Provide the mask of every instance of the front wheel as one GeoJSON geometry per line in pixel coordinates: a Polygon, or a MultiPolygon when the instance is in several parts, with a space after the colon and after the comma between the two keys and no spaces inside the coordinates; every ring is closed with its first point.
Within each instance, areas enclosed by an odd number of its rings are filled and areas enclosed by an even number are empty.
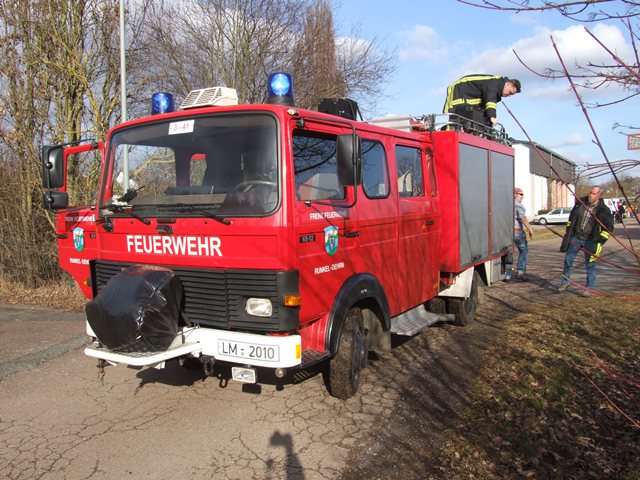
{"type": "Polygon", "coordinates": [[[361,371],[365,367],[368,354],[368,346],[364,330],[362,313],[359,308],[351,308],[347,313],[340,336],[337,353],[329,362],[326,381],[329,392],[332,396],[345,400],[353,396],[358,389],[361,371]]]}
{"type": "Polygon", "coordinates": [[[447,298],[447,307],[448,313],[453,314],[455,317],[452,323],[458,326],[462,326],[466,325],[473,320],[477,308],[479,283],[480,280],[478,272],[474,272],[470,291],[468,298],[447,298]]]}
{"type": "Polygon", "coordinates": [[[545,225],[547,224],[547,220],[545,218],[541,218],[539,221],[539,222],[541,225],[545,225]]]}

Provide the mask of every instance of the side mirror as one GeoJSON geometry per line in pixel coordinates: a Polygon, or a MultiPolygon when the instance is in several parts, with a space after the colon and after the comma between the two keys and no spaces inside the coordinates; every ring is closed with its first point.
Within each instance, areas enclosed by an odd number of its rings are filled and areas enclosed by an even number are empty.
{"type": "Polygon", "coordinates": [[[343,186],[354,186],[360,184],[361,178],[360,174],[361,166],[361,138],[355,134],[344,134],[337,137],[337,170],[339,183],[343,186]]]}
{"type": "Polygon", "coordinates": [[[48,191],[43,194],[43,206],[45,209],[56,210],[66,208],[68,205],[68,195],[66,192],[54,191],[48,191]]]}
{"type": "Polygon", "coordinates": [[[41,156],[42,164],[43,184],[44,188],[50,189],[63,187],[65,182],[64,150],[62,146],[55,145],[53,146],[46,146],[42,147],[41,156]]]}

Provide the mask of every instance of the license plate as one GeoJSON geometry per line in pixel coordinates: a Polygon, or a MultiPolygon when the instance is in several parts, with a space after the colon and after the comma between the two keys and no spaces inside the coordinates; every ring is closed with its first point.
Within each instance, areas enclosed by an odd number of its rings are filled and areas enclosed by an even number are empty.
{"type": "Polygon", "coordinates": [[[218,339],[218,352],[224,356],[248,360],[257,360],[271,362],[279,362],[280,358],[280,353],[278,345],[261,344],[228,340],[222,339],[218,339]]]}

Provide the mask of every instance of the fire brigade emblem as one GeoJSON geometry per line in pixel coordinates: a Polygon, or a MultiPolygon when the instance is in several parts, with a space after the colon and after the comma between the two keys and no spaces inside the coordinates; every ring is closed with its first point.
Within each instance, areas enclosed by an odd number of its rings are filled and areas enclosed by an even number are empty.
{"type": "Polygon", "coordinates": [[[84,231],[81,227],[77,227],[72,230],[73,236],[73,240],[74,246],[78,252],[80,252],[84,249],[85,243],[84,235],[84,231]]]}
{"type": "Polygon", "coordinates": [[[324,236],[325,248],[326,252],[330,255],[334,255],[336,253],[338,246],[338,228],[334,226],[329,226],[324,229],[324,236]]]}

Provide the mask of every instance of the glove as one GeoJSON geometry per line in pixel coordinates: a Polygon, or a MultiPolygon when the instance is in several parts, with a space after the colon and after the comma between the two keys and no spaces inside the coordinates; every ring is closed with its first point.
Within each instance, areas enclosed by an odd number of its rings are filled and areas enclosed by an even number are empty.
{"type": "Polygon", "coordinates": [[[596,262],[601,253],[602,249],[602,244],[598,243],[596,245],[595,253],[594,251],[590,257],[590,262],[596,262]]]}

